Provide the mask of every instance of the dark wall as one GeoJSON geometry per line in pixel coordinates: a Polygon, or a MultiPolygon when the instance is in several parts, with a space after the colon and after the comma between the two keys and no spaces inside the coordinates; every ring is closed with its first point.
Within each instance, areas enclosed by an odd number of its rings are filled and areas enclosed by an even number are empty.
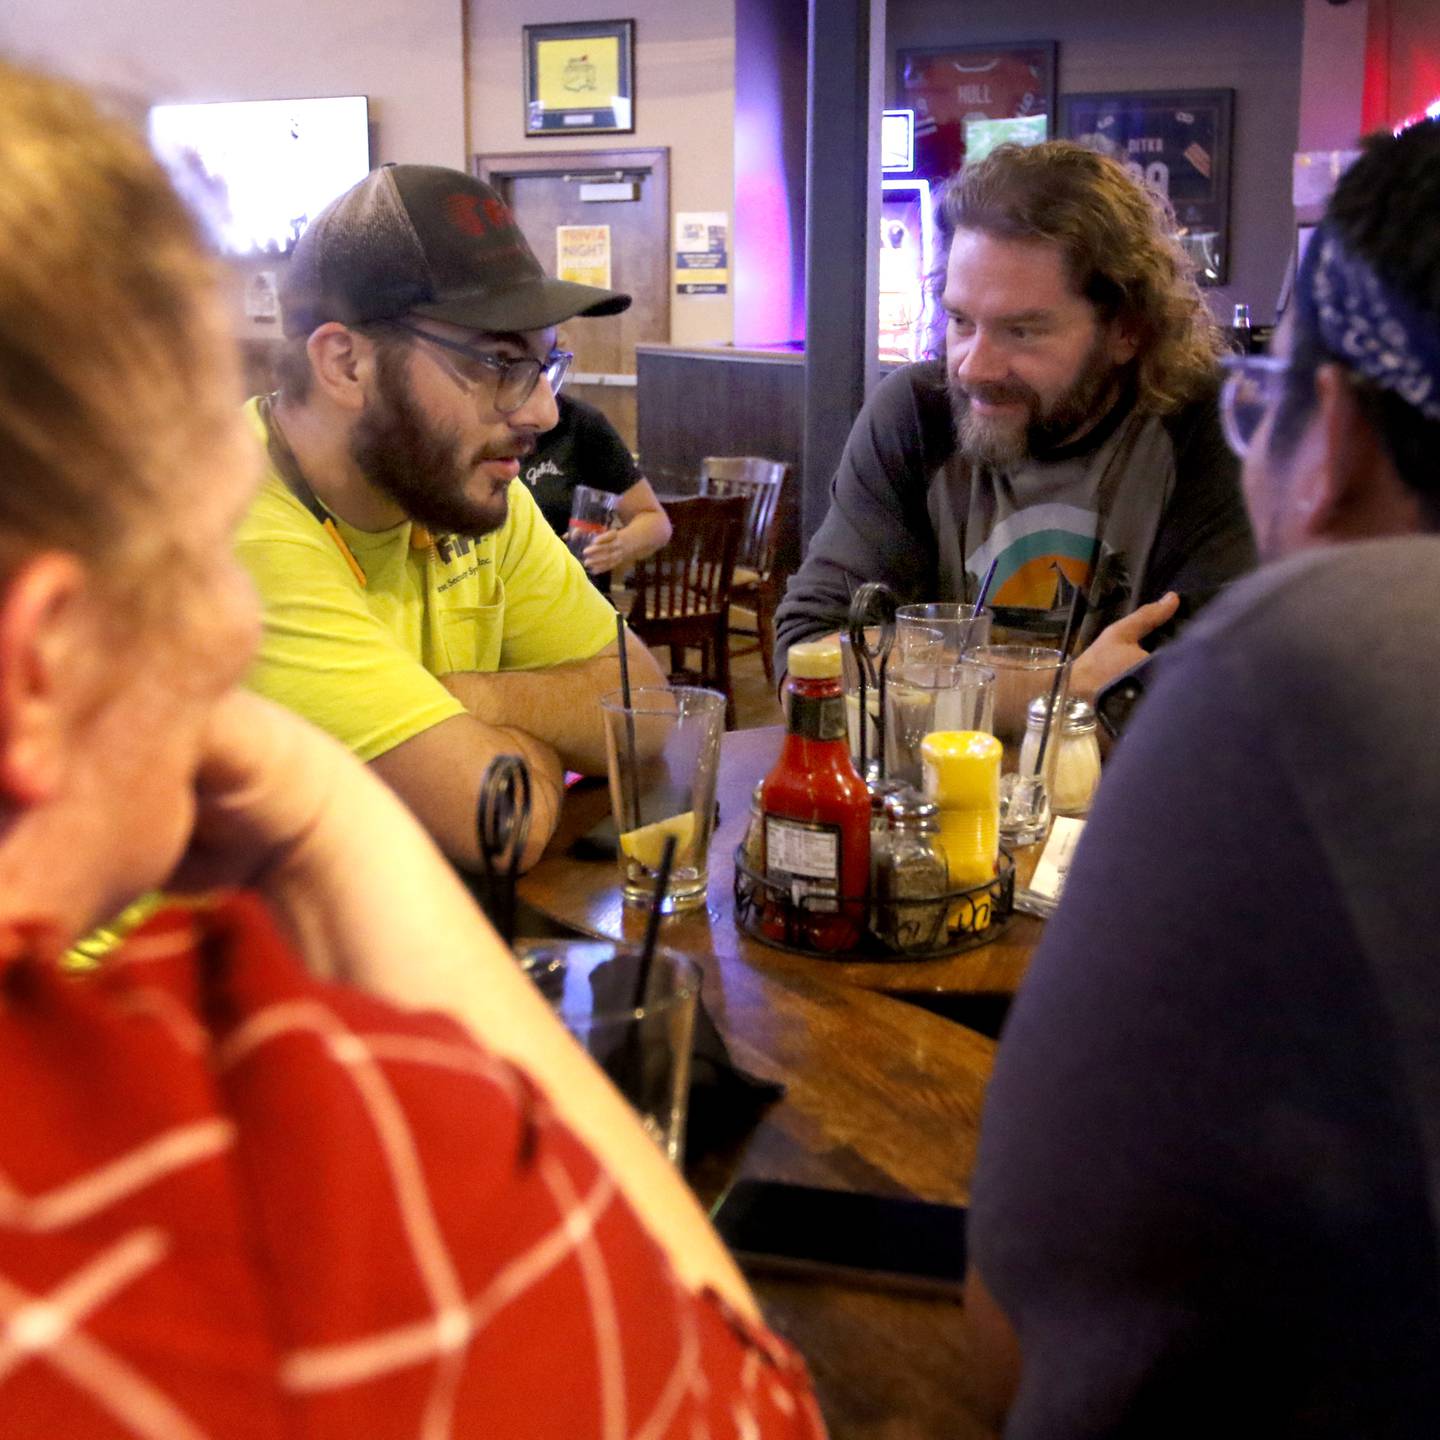
{"type": "Polygon", "coordinates": [[[708,456],[754,455],[783,461],[790,466],[781,505],[776,566],[789,573],[799,562],[798,501],[803,422],[804,368],[800,356],[748,357],[718,349],[702,354],[658,347],[637,350],[638,436],[641,468],[656,491],[663,494],[696,494],[701,460],[708,456]]]}
{"type": "Polygon", "coordinates": [[[1231,198],[1231,283],[1206,292],[1220,321],[1228,322],[1234,302],[1248,302],[1255,322],[1271,322],[1295,235],[1291,193],[1292,156],[1298,139],[1303,0],[1187,0],[1173,4],[1147,0],[888,0],[889,89],[893,98],[895,83],[894,52],[907,48],[939,47],[949,42],[1058,40],[1058,88],[1060,92],[1231,87],[1236,91],[1231,198]]]}

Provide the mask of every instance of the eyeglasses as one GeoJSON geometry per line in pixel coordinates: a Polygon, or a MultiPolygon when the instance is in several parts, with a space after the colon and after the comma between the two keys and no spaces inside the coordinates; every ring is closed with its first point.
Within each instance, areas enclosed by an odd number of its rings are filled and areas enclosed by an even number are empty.
{"type": "Polygon", "coordinates": [[[1290,367],[1288,359],[1270,356],[1237,356],[1226,356],[1221,361],[1225,376],[1220,395],[1220,417],[1226,441],[1237,456],[1243,458],[1251,447],[1262,423],[1280,397],[1290,367]]]}
{"type": "MultiPolygon", "coordinates": [[[[494,376],[494,406],[501,415],[508,415],[522,407],[532,395],[542,375],[547,379],[552,394],[559,394],[573,358],[573,352],[553,350],[543,362],[533,357],[508,358],[485,351],[466,343],[445,338],[401,320],[391,319],[390,325],[442,349],[463,357],[472,365],[494,376]]],[[[468,372],[465,367],[447,361],[446,368],[467,390],[483,382],[484,374],[468,372]]]]}

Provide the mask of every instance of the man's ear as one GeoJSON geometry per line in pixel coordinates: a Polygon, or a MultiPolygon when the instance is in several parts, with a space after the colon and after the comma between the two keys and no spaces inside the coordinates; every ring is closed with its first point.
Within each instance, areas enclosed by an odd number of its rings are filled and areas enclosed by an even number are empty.
{"type": "Polygon", "coordinates": [[[1369,420],[1343,367],[1333,363],[1320,366],[1315,374],[1317,456],[1305,483],[1294,497],[1299,521],[1309,535],[1319,539],[1350,540],[1403,533],[1419,528],[1417,504],[1400,478],[1383,441],[1369,420]]]}
{"type": "Polygon", "coordinates": [[[316,386],[331,402],[348,412],[357,413],[364,408],[367,384],[375,363],[375,347],[362,336],[338,322],[328,322],[311,333],[306,346],[316,386]]]}
{"type": "Polygon", "coordinates": [[[22,807],[52,799],[63,781],[77,722],[86,707],[94,647],[85,642],[94,618],[89,613],[89,589],[85,569],[73,555],[47,551],[26,562],[0,595],[0,798],[22,807]]]}
{"type": "Polygon", "coordinates": [[[1117,318],[1108,322],[1107,351],[1111,364],[1117,366],[1126,364],[1135,357],[1140,347],[1140,333],[1135,325],[1117,318]]]}

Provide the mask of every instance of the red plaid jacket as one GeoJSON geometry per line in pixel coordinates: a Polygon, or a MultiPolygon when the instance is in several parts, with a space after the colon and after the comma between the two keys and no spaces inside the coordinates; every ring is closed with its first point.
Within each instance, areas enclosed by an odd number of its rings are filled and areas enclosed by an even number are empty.
{"type": "Polygon", "coordinates": [[[155,917],[96,975],[68,976],[39,926],[0,935],[0,1417],[3,1435],[51,1440],[312,1437],[598,1437],[818,1437],[823,1429],[800,1362],[781,1342],[730,1313],[716,1297],[686,1292],[609,1178],[521,1072],[486,1055],[454,1021],[402,1012],[364,994],[317,982],[302,972],[256,897],[239,895],[198,911],[169,910],[155,917]]]}

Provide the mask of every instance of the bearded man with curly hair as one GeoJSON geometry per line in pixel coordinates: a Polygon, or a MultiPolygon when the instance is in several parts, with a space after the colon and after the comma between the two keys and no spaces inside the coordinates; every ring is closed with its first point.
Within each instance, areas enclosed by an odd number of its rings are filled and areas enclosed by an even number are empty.
{"type": "Polygon", "coordinates": [[[939,205],[948,256],[941,304],[945,316],[944,357],[900,368],[879,385],[856,420],[832,486],[831,506],[777,614],[779,647],[838,628],[858,585],[882,579],[905,599],[969,601],[994,563],[990,600],[1000,621],[1053,645],[1063,629],[1073,586],[1085,596],[1073,692],[1088,695],[1136,662],[1182,618],[1255,563],[1253,538],[1217,412],[1219,337],[1164,206],[1116,161],[1070,142],[1004,147],[957,174],[939,205]]]}

